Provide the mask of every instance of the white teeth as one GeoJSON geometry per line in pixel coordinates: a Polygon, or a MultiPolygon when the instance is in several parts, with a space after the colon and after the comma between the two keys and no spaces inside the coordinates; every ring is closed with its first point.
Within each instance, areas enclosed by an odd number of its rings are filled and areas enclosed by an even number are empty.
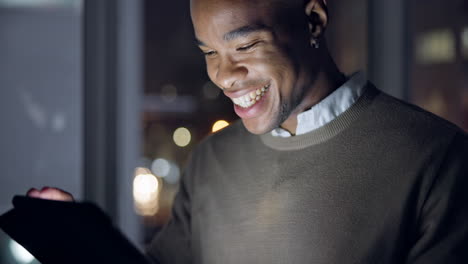
{"type": "Polygon", "coordinates": [[[248,108],[252,106],[262,98],[269,87],[269,85],[266,85],[266,86],[251,92],[240,97],[234,98],[232,98],[232,100],[235,104],[240,106],[244,108],[248,108]]]}

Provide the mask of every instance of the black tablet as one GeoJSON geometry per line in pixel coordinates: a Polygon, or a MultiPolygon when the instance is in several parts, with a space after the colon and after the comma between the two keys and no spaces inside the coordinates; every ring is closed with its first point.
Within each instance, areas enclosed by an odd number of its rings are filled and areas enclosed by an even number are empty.
{"type": "Polygon", "coordinates": [[[89,203],[52,201],[21,196],[15,196],[13,200],[14,208],[0,217],[0,228],[13,239],[24,247],[43,264],[86,263],[107,263],[148,264],[149,262],[142,253],[127,240],[113,225],[110,219],[103,211],[93,204],[89,203]]]}

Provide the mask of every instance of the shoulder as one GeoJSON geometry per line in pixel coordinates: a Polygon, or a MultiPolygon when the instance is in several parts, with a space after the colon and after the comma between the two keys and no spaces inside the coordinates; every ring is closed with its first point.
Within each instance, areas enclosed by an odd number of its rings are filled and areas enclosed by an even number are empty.
{"type": "Polygon", "coordinates": [[[406,102],[391,96],[381,91],[376,97],[371,108],[372,114],[376,121],[382,132],[386,131],[416,141],[424,141],[433,140],[444,141],[448,143],[452,141],[457,134],[462,138],[466,138],[466,133],[454,124],[438,116],[415,105],[406,102]]]}
{"type": "MultiPolygon", "coordinates": [[[[379,91],[374,87],[368,87],[376,91],[375,95],[364,113],[348,132],[343,134],[352,141],[358,141],[359,146],[367,146],[366,149],[371,151],[378,152],[381,157],[390,160],[411,166],[419,163],[420,168],[425,168],[430,165],[435,169],[443,160],[446,155],[451,149],[460,144],[466,148],[466,133],[460,128],[446,120],[435,115],[421,108],[398,99],[379,91]]],[[[455,151],[458,155],[462,155],[460,151],[455,151]]]]}

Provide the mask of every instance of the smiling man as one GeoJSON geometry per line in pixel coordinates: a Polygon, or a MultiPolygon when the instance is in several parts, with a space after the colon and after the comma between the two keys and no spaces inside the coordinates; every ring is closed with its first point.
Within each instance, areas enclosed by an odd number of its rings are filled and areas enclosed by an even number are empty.
{"type": "Polygon", "coordinates": [[[193,153],[174,204],[172,220],[154,240],[147,252],[156,262],[165,263],[411,263],[467,263],[468,211],[467,135],[457,127],[421,109],[404,103],[379,91],[359,73],[346,77],[339,71],[330,56],[323,35],[328,22],[326,0],[191,0],[191,12],[197,43],[205,55],[208,76],[230,98],[241,121],[206,139],[193,153]]]}
{"type": "MultiPolygon", "coordinates": [[[[328,53],[324,34],[329,19],[325,0],[191,0],[191,13],[198,45],[205,55],[208,75],[232,101],[234,110],[242,120],[209,137],[195,149],[186,169],[174,203],[172,219],[154,239],[148,249],[148,255],[157,263],[306,263],[325,264],[348,263],[425,263],[468,263],[467,249],[468,241],[468,142],[466,133],[450,123],[414,106],[404,103],[381,92],[366,80],[361,72],[347,77],[339,71],[328,53]]],[[[32,190],[30,196],[47,198],[50,192],[32,190]]]]}
{"type": "Polygon", "coordinates": [[[344,76],[339,72],[326,51],[326,45],[319,48],[327,21],[326,5],[320,1],[313,1],[303,6],[301,1],[193,1],[192,6],[192,17],[199,46],[206,56],[207,71],[210,79],[224,91],[225,95],[232,99],[235,111],[242,120],[246,129],[255,134],[264,134],[280,125],[294,134],[297,126],[297,115],[318,102],[344,82],[344,76]]]}

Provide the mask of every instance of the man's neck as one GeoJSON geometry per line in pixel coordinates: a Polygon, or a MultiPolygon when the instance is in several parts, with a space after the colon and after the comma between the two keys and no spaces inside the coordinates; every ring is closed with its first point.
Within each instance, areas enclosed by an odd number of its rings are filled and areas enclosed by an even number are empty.
{"type": "Polygon", "coordinates": [[[324,70],[320,71],[313,85],[306,94],[302,101],[295,110],[288,118],[288,119],[281,124],[281,127],[291,133],[291,135],[295,135],[298,123],[297,118],[298,115],[303,112],[315,105],[341,86],[346,81],[346,77],[340,72],[331,58],[330,57],[330,61],[324,65],[324,70]]]}

